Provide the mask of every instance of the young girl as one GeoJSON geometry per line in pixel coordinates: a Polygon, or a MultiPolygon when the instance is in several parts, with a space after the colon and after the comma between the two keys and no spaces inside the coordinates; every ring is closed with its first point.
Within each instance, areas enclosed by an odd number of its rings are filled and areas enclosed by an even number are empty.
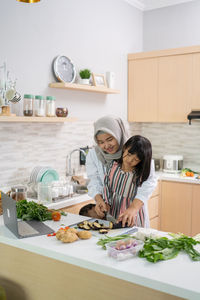
{"type": "Polygon", "coordinates": [[[121,158],[112,162],[106,172],[104,179],[104,190],[103,197],[105,202],[108,206],[108,209],[111,215],[119,221],[122,221],[122,225],[128,224],[129,227],[135,225],[139,227],[144,227],[145,221],[145,214],[143,208],[143,202],[135,197],[138,188],[149,177],[152,157],[152,149],[150,141],[146,138],[139,135],[131,137],[123,146],[121,158]]]}

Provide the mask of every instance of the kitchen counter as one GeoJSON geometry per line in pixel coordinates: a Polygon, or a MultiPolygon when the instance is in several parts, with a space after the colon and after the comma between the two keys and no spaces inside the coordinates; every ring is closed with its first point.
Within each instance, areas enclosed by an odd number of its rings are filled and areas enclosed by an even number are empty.
{"type": "MultiPolygon", "coordinates": [[[[79,204],[92,199],[88,194],[82,194],[71,197],[67,197],[60,200],[58,200],[55,202],[54,202],[47,204],[43,204],[46,206],[50,209],[60,209],[66,207],[70,207],[68,206],[79,204]]],[[[30,198],[27,200],[34,200],[35,202],[35,199],[30,199],[30,198]]]]}
{"type": "MultiPolygon", "coordinates": [[[[44,204],[50,209],[59,209],[73,205],[80,204],[80,203],[93,199],[87,194],[82,194],[78,195],[71,197],[67,197],[65,198],[49,204],[44,204]]],[[[185,183],[200,184],[200,180],[193,177],[184,177],[180,175],[180,173],[175,174],[171,173],[166,173],[162,171],[156,171],[155,173],[158,179],[158,180],[169,181],[181,182],[185,183]]],[[[7,192],[8,189],[9,191],[9,188],[1,188],[2,191],[7,192]]],[[[31,200],[35,201],[37,200],[29,198],[28,200],[33,201],[31,200]]]]}
{"type": "MultiPolygon", "coordinates": [[[[17,239],[3,224],[3,219],[1,215],[0,220],[0,276],[4,276],[17,281],[27,290],[28,300],[43,299],[60,299],[79,300],[81,294],[83,299],[125,299],[132,299],[133,295],[137,299],[195,299],[200,299],[200,287],[199,283],[200,271],[200,262],[192,262],[186,254],[182,253],[175,259],[154,264],[137,257],[124,261],[119,262],[107,256],[107,252],[96,244],[100,236],[94,236],[89,240],[80,240],[70,244],[63,244],[54,237],[43,236],[21,239],[17,239]],[[166,293],[163,298],[160,293],[166,293]],[[34,283],[30,284],[30,280],[34,280],[34,283]],[[18,271],[16,274],[16,267],[18,267],[18,271]]],[[[47,221],[45,223],[56,231],[60,228],[61,224],[68,225],[88,218],[78,215],[68,214],[67,216],[63,216],[59,222],[47,221]]],[[[121,233],[125,229],[119,229],[115,234],[121,233]]],[[[160,232],[161,236],[167,234],[160,232]]]]}
{"type": "MultiPolygon", "coordinates": [[[[88,200],[92,200],[92,198],[87,194],[81,194],[83,195],[78,195],[71,197],[67,197],[63,199],[49,204],[44,204],[50,209],[59,209],[73,205],[79,204],[84,202],[88,200]]],[[[163,171],[159,171],[155,173],[157,174],[156,175],[158,179],[158,180],[165,181],[172,181],[179,182],[196,184],[200,184],[200,180],[192,177],[184,177],[179,174],[181,173],[176,174],[161,172],[163,171]]],[[[33,199],[28,199],[31,200],[35,200],[33,199]]]]}
{"type": "Polygon", "coordinates": [[[156,173],[157,177],[159,180],[172,181],[182,182],[187,183],[200,184],[200,179],[197,179],[195,175],[195,177],[184,177],[180,175],[180,173],[175,174],[171,173],[167,173],[162,171],[157,171],[156,173]]]}

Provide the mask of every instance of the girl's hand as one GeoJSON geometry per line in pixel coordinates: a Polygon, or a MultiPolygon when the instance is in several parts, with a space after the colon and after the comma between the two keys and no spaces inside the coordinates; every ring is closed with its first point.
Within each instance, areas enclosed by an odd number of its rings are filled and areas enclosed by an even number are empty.
{"type": "Polygon", "coordinates": [[[95,210],[98,215],[102,218],[104,217],[105,213],[107,210],[107,206],[103,199],[101,195],[97,195],[95,198],[96,202],[95,210]]]}
{"type": "Polygon", "coordinates": [[[134,208],[130,207],[123,212],[125,213],[120,214],[117,221],[119,222],[122,221],[122,227],[126,227],[125,226],[127,223],[128,227],[130,227],[134,226],[135,222],[135,219],[137,215],[138,210],[134,208]]]}

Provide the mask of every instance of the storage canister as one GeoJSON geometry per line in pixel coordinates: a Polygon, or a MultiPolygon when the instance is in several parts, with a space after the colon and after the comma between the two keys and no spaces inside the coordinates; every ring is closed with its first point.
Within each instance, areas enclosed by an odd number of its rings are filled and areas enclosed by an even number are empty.
{"type": "Polygon", "coordinates": [[[35,116],[40,117],[44,117],[46,114],[46,101],[43,96],[39,95],[36,95],[35,98],[35,116]]]}
{"type": "Polygon", "coordinates": [[[10,188],[12,189],[11,190],[10,197],[17,201],[22,200],[28,199],[27,198],[27,187],[25,186],[14,186],[10,188]]]}
{"type": "Polygon", "coordinates": [[[24,116],[33,116],[33,102],[34,96],[30,94],[24,94],[23,105],[23,112],[24,116]]]}
{"type": "Polygon", "coordinates": [[[56,100],[54,96],[47,96],[46,99],[46,116],[49,117],[55,117],[55,100],[56,100]]]}

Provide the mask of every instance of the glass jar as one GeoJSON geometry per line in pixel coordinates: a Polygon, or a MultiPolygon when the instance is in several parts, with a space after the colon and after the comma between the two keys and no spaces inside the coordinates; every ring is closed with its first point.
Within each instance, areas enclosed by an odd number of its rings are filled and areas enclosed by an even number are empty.
{"type": "Polygon", "coordinates": [[[23,112],[24,116],[33,116],[33,102],[34,96],[30,94],[26,94],[24,95],[23,106],[23,112]]]}
{"type": "Polygon", "coordinates": [[[36,95],[35,98],[35,116],[40,117],[44,117],[46,114],[46,101],[43,96],[39,95],[36,95]]]}
{"type": "Polygon", "coordinates": [[[55,117],[55,99],[56,101],[55,97],[51,96],[47,96],[46,99],[46,116],[49,117],[55,117]]]}
{"type": "Polygon", "coordinates": [[[11,191],[10,196],[11,198],[17,201],[22,200],[28,199],[27,198],[27,187],[25,186],[13,186],[12,188],[11,186],[11,191]]]}
{"type": "Polygon", "coordinates": [[[47,204],[52,202],[52,189],[51,182],[38,182],[37,197],[38,203],[41,204],[47,204]]]}

